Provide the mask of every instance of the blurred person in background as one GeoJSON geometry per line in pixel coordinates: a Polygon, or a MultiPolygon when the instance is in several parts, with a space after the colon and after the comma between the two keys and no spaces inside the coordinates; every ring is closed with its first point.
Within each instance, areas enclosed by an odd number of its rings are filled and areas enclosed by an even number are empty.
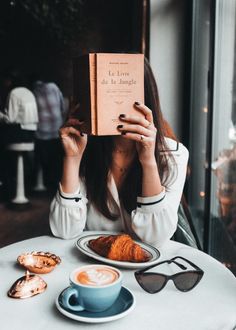
{"type": "Polygon", "coordinates": [[[37,128],[38,120],[38,113],[36,100],[32,92],[27,88],[23,78],[19,71],[14,70],[3,73],[2,77],[1,100],[0,125],[0,149],[1,159],[0,163],[1,169],[1,180],[5,185],[6,190],[5,191],[7,199],[11,194],[11,187],[13,187],[12,180],[15,176],[15,164],[16,166],[15,156],[11,153],[7,152],[6,148],[8,144],[14,143],[33,142],[37,128]]]}
{"type": "Polygon", "coordinates": [[[38,128],[36,132],[36,145],[35,152],[36,160],[35,158],[36,167],[41,166],[43,173],[43,178],[44,184],[48,190],[53,192],[57,189],[61,174],[62,162],[62,149],[59,137],[59,130],[64,121],[65,115],[65,108],[63,95],[58,86],[53,82],[45,82],[38,79],[34,79],[34,83],[32,85],[32,90],[36,99],[39,119],[38,128]]]}

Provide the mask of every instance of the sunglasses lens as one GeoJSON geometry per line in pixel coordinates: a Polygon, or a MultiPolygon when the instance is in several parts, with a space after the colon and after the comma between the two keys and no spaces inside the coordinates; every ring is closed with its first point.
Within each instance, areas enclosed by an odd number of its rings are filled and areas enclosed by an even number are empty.
{"type": "Polygon", "coordinates": [[[174,282],[177,288],[182,291],[188,291],[192,289],[197,283],[200,279],[200,274],[199,274],[195,272],[188,272],[180,274],[174,278],[174,282]]]}
{"type": "Polygon", "coordinates": [[[143,289],[150,293],[155,293],[161,290],[165,284],[165,277],[161,275],[157,274],[148,273],[144,273],[144,274],[139,275],[138,280],[139,283],[143,289]]]}

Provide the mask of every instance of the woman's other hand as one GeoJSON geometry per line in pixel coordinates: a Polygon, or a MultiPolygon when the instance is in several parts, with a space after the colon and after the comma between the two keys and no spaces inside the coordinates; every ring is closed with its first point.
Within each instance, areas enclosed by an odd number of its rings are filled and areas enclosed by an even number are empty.
{"type": "Polygon", "coordinates": [[[81,158],[86,147],[87,143],[87,135],[81,132],[80,128],[83,123],[83,122],[78,120],[78,119],[73,118],[69,118],[67,122],[65,124],[60,130],[60,136],[65,154],[66,157],[74,157],[81,158]]]}
{"type": "Polygon", "coordinates": [[[66,123],[60,130],[60,136],[63,146],[65,154],[63,165],[63,170],[61,182],[61,187],[63,192],[68,193],[72,193],[78,190],[79,184],[79,175],[80,162],[87,143],[87,136],[79,130],[79,129],[82,124],[82,122],[74,118],[70,118],[66,123]]]}
{"type": "Polygon", "coordinates": [[[139,158],[142,165],[152,165],[156,164],[155,154],[156,136],[156,129],[153,123],[153,118],[152,111],[145,105],[135,101],[135,105],[139,111],[143,113],[143,117],[132,115],[127,115],[121,114],[119,118],[125,123],[122,125],[118,125],[117,129],[119,130],[125,139],[130,139],[136,141],[136,146],[139,158]]]}

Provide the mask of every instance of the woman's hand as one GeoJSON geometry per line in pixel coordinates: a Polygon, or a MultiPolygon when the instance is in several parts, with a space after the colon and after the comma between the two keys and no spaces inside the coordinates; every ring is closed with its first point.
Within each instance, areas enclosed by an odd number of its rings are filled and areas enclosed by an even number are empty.
{"type": "Polygon", "coordinates": [[[63,162],[63,169],[61,181],[61,188],[63,192],[68,193],[73,193],[78,190],[79,184],[79,178],[80,164],[82,156],[87,144],[87,135],[81,132],[83,121],[77,119],[79,104],[76,104],[70,111],[68,120],[60,130],[60,137],[64,148],[65,156],[63,162]]]}
{"type": "Polygon", "coordinates": [[[121,133],[125,139],[130,139],[136,141],[136,146],[139,158],[142,165],[152,165],[156,164],[155,154],[156,136],[156,129],[153,123],[153,118],[152,111],[145,105],[135,101],[135,105],[139,111],[143,113],[145,117],[139,117],[134,115],[130,116],[121,114],[119,118],[125,123],[122,125],[118,125],[117,128],[121,133]]]}
{"type": "Polygon", "coordinates": [[[60,136],[65,154],[66,157],[72,157],[76,158],[81,159],[82,156],[87,144],[87,135],[81,132],[80,130],[80,126],[81,126],[83,122],[82,122],[77,119],[73,118],[69,118],[67,122],[65,124],[60,130],[60,136]]]}

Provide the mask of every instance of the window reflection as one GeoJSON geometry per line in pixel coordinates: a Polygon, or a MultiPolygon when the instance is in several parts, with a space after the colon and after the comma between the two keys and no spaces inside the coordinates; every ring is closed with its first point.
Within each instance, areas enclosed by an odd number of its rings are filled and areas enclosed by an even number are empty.
{"type": "Polygon", "coordinates": [[[200,240],[204,241],[207,252],[219,260],[236,273],[236,148],[236,45],[235,38],[236,0],[220,1],[214,1],[195,0],[193,5],[192,55],[190,137],[190,176],[188,182],[188,199],[194,221],[200,240]],[[212,32],[214,43],[209,40],[212,32]],[[209,81],[209,77],[215,79],[209,81]]]}
{"type": "Polygon", "coordinates": [[[235,1],[228,1],[226,2],[217,2],[216,10],[215,43],[215,71],[214,94],[214,99],[213,142],[212,149],[214,161],[212,165],[212,169],[215,175],[212,178],[212,207],[211,212],[213,216],[219,217],[223,224],[223,230],[226,230],[226,237],[234,242],[234,248],[236,245],[236,125],[236,69],[235,46],[235,17],[236,5],[235,1]]]}

